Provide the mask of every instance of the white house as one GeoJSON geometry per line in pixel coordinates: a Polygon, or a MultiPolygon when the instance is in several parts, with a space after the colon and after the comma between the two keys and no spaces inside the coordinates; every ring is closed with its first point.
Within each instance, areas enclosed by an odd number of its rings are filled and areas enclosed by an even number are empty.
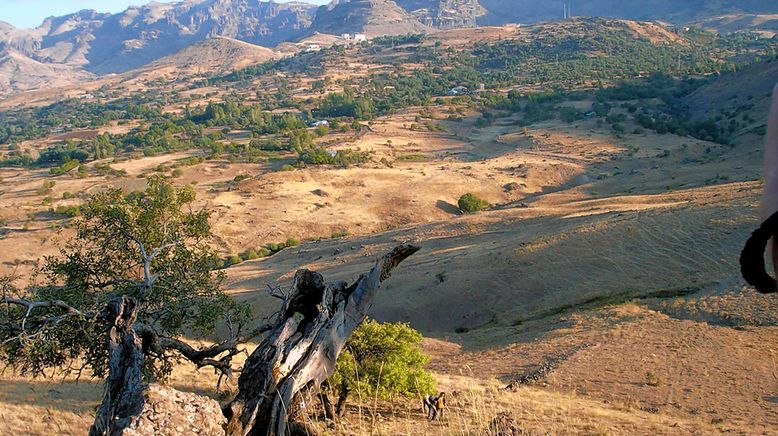
{"type": "Polygon", "coordinates": [[[357,33],[353,35],[353,39],[357,42],[360,42],[367,41],[367,39],[366,35],[357,33]]]}
{"type": "Polygon", "coordinates": [[[349,33],[343,33],[341,36],[342,39],[347,40],[352,40],[352,35],[349,33]]]}
{"type": "Polygon", "coordinates": [[[317,51],[321,50],[321,46],[318,44],[308,44],[306,47],[306,51],[309,52],[317,51]]]}

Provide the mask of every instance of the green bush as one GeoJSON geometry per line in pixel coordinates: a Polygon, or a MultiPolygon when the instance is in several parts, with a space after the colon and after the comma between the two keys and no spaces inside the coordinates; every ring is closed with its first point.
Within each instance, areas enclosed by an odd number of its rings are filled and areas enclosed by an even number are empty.
{"type": "Polygon", "coordinates": [[[52,188],[55,186],[55,182],[50,180],[44,180],[42,184],[38,189],[37,187],[36,193],[39,195],[44,195],[48,194],[52,192],[52,188]]]}
{"type": "Polygon", "coordinates": [[[243,262],[243,259],[238,255],[231,255],[227,260],[229,265],[235,265],[239,264],[243,262]]]}
{"type": "Polygon", "coordinates": [[[473,213],[481,211],[489,207],[489,203],[486,200],[482,199],[471,193],[466,193],[459,198],[458,203],[459,208],[462,212],[469,213],[473,213]]]}
{"type": "Polygon", "coordinates": [[[267,247],[270,251],[271,253],[275,253],[280,251],[287,247],[286,246],[285,243],[281,242],[282,243],[271,243],[267,245],[267,247]]]}
{"type": "Polygon", "coordinates": [[[80,161],[72,159],[65,162],[59,166],[51,169],[49,171],[51,175],[61,175],[69,172],[76,168],[80,166],[80,161]]]}
{"type": "Polygon", "coordinates": [[[367,320],[358,327],[349,339],[343,351],[338,358],[335,372],[328,381],[329,386],[338,392],[339,398],[338,410],[342,409],[349,394],[357,393],[361,398],[375,396],[388,399],[396,395],[415,397],[435,391],[435,381],[431,374],[424,368],[430,359],[423,354],[419,345],[422,340],[422,335],[408,324],[402,323],[382,323],[372,320],[367,320]]]}
{"type": "Polygon", "coordinates": [[[72,218],[77,216],[81,214],[81,207],[78,205],[59,205],[52,211],[59,215],[64,215],[72,218]]]}

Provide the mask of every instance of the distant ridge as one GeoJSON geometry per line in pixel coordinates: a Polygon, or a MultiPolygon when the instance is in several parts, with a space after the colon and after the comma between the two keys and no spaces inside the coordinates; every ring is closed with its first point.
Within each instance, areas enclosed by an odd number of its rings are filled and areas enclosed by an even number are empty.
{"type": "MultiPolygon", "coordinates": [[[[245,56],[246,64],[272,55],[255,49],[238,53],[238,42],[267,47],[316,37],[323,40],[344,33],[364,33],[369,37],[415,33],[426,33],[444,29],[532,22],[562,19],[564,2],[552,0],[334,0],[324,7],[302,2],[277,3],[273,0],[187,0],[173,3],[151,3],[141,6],[134,6],[115,14],[84,10],[60,17],[50,17],[34,29],[19,29],[0,20],[0,66],[4,75],[0,80],[0,95],[70,83],[109,73],[122,73],[148,65],[156,61],[196,68],[195,63],[206,62],[199,69],[229,69],[240,63],[235,58],[245,56]],[[216,38],[228,38],[236,44],[229,46],[221,42],[208,42],[207,54],[183,51],[189,47],[216,38]],[[216,59],[226,55],[233,59],[216,59]]],[[[778,4],[773,0],[722,0],[714,2],[702,0],[604,0],[568,1],[572,16],[598,16],[642,20],[660,20],[673,23],[691,23],[720,31],[757,30],[770,37],[778,28],[778,4]]],[[[299,45],[285,44],[282,51],[299,49],[299,45]]]]}

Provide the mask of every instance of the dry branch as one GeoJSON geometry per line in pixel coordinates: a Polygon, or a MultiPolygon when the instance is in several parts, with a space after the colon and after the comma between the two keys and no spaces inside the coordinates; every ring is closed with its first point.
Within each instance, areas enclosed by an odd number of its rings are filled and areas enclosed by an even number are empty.
{"type": "Polygon", "coordinates": [[[417,251],[419,247],[407,244],[398,246],[388,254],[377,260],[373,268],[349,287],[344,283],[325,285],[323,277],[319,273],[306,270],[297,270],[291,291],[283,300],[281,310],[270,332],[246,361],[238,381],[239,392],[234,400],[223,409],[229,421],[227,434],[232,435],[285,435],[293,427],[299,427],[298,417],[302,412],[299,400],[300,395],[317,393],[321,385],[334,371],[337,358],[354,329],[365,319],[380,286],[399,263],[417,251]]]}

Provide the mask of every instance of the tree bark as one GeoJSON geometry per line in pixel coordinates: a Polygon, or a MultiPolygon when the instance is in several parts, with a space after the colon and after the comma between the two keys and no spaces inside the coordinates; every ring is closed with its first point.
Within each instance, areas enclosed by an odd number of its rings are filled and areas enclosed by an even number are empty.
{"type": "Polygon", "coordinates": [[[340,389],[338,400],[336,407],[336,413],[339,418],[345,415],[345,405],[350,392],[349,388],[346,382],[344,381],[341,386],[340,389]]]}
{"type": "Polygon", "coordinates": [[[325,417],[328,420],[333,420],[336,418],[334,410],[328,394],[326,391],[323,390],[318,394],[324,411],[325,417]]]}
{"type": "Polygon", "coordinates": [[[227,435],[284,436],[299,426],[298,415],[303,413],[301,401],[295,401],[301,393],[312,394],[318,392],[321,385],[334,371],[337,358],[350,335],[366,317],[381,283],[389,277],[393,269],[402,261],[420,249],[416,246],[405,244],[397,247],[376,262],[370,272],[361,276],[352,286],[342,283],[325,286],[323,277],[318,273],[306,270],[297,271],[290,294],[284,299],[279,316],[270,332],[246,361],[238,381],[238,395],[223,410],[228,420],[227,435]]]}
{"type": "Polygon", "coordinates": [[[144,405],[143,387],[141,381],[144,360],[141,339],[133,328],[139,309],[135,299],[125,296],[109,303],[103,315],[113,324],[108,334],[109,366],[109,376],[105,383],[103,400],[98,410],[93,424],[89,432],[89,436],[120,435],[129,424],[132,418],[140,413],[144,405]]]}

